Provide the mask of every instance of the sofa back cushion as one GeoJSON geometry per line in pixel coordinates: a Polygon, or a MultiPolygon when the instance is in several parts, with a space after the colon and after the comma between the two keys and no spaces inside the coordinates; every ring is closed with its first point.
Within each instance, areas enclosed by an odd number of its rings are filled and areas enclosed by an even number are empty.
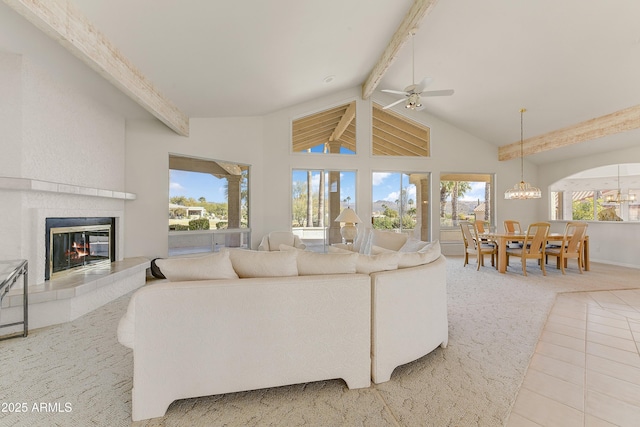
{"type": "Polygon", "coordinates": [[[237,279],[238,277],[233,267],[228,252],[219,252],[202,256],[184,257],[161,259],[156,259],[156,265],[164,276],[170,281],[186,281],[220,279],[237,279]]]}
{"type": "Polygon", "coordinates": [[[298,276],[298,271],[296,261],[298,251],[276,251],[270,252],[239,249],[226,249],[230,255],[232,267],[240,278],[277,277],[298,276]]]}
{"type": "Polygon", "coordinates": [[[434,261],[440,257],[441,253],[441,248],[438,240],[437,240],[428,244],[423,248],[416,252],[399,252],[398,268],[406,268],[429,263],[434,261]]]}
{"type": "Polygon", "coordinates": [[[374,229],[371,232],[371,241],[370,243],[371,247],[375,246],[390,250],[397,251],[407,242],[408,235],[404,233],[399,233],[374,229]]]}
{"type": "Polygon", "coordinates": [[[410,237],[409,237],[406,242],[399,250],[399,252],[416,252],[422,249],[429,244],[429,242],[421,241],[421,240],[410,237]]]}
{"type": "Polygon", "coordinates": [[[358,253],[318,253],[307,251],[298,251],[292,253],[297,253],[297,266],[299,275],[343,274],[356,273],[356,266],[358,258],[358,253]]]}

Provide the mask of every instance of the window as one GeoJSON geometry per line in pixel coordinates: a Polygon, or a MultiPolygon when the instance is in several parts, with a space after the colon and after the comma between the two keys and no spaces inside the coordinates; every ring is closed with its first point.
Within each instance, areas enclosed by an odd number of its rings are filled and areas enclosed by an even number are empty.
{"type": "Polygon", "coordinates": [[[356,154],[356,100],[351,103],[332,108],[315,114],[296,119],[292,122],[292,151],[305,153],[356,154]]]}
{"type": "Polygon", "coordinates": [[[421,240],[429,241],[429,211],[428,207],[430,174],[426,173],[392,172],[373,172],[372,177],[372,225],[374,229],[382,229],[408,233],[421,240]]]}
{"type": "Polygon", "coordinates": [[[169,204],[168,208],[169,244],[169,254],[217,251],[221,246],[248,247],[249,243],[249,166],[230,162],[173,155],[169,155],[169,204]]]}
{"type": "Polygon", "coordinates": [[[340,224],[334,221],[345,207],[349,207],[356,211],[355,196],[356,171],[318,170],[301,170],[292,170],[292,230],[306,244],[308,249],[324,253],[327,245],[341,242],[340,224]]]}
{"type": "Polygon", "coordinates": [[[640,164],[622,164],[618,165],[610,165],[583,171],[565,178],[551,185],[550,190],[551,219],[566,220],[614,221],[639,221],[640,205],[638,198],[640,191],[637,183],[640,176],[640,164]]]}
{"type": "Polygon", "coordinates": [[[464,220],[471,221],[482,220],[486,229],[495,228],[494,197],[493,175],[489,174],[459,173],[442,173],[440,179],[440,240],[444,242],[454,242],[461,241],[462,237],[459,226],[459,222],[464,220]]]}
{"type": "Polygon", "coordinates": [[[373,103],[372,120],[372,154],[378,156],[403,156],[426,157],[430,157],[430,128],[405,117],[390,110],[383,110],[381,105],[373,103]]]}

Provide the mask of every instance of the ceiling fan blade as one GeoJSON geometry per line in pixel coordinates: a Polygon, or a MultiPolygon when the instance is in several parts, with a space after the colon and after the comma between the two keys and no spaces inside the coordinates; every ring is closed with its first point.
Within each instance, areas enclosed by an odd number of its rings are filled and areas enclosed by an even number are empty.
{"type": "Polygon", "coordinates": [[[394,102],[382,108],[384,110],[394,106],[402,102],[405,102],[405,99],[401,99],[399,100],[394,102]]]}
{"type": "Polygon", "coordinates": [[[407,94],[407,93],[403,91],[393,90],[389,90],[383,89],[382,92],[395,94],[402,95],[406,96],[407,94]]]}
{"type": "Polygon", "coordinates": [[[454,94],[454,90],[450,89],[449,90],[445,90],[429,91],[421,93],[421,96],[449,96],[454,94]]]}
{"type": "Polygon", "coordinates": [[[414,90],[416,93],[420,93],[434,80],[430,77],[425,77],[417,86],[416,85],[414,90]]]}

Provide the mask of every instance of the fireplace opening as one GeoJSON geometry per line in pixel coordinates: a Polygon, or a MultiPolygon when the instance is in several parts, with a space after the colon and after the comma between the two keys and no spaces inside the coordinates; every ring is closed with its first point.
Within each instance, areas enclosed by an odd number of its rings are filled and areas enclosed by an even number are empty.
{"type": "Polygon", "coordinates": [[[115,218],[46,218],[46,225],[46,261],[45,281],[53,278],[65,272],[95,264],[109,263],[115,260],[115,218]]]}

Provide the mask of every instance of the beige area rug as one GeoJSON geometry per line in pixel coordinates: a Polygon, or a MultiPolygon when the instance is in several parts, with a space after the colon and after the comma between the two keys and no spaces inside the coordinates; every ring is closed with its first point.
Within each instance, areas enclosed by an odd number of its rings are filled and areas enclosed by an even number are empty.
{"type": "MultiPolygon", "coordinates": [[[[449,257],[448,269],[450,340],[447,349],[438,349],[425,357],[396,369],[390,381],[367,389],[349,390],[341,379],[176,401],[170,407],[165,417],[132,424],[142,426],[500,426],[506,421],[546,318],[557,293],[632,288],[640,287],[637,278],[638,270],[593,264],[592,271],[581,275],[573,268],[564,276],[551,265],[545,278],[534,263],[528,269],[529,277],[523,277],[516,261],[505,276],[485,266],[478,272],[473,264],[463,268],[461,258],[449,257]]],[[[127,295],[70,323],[32,331],[28,337],[0,341],[0,422],[0,426],[130,426],[133,353],[116,341],[116,328],[131,295],[127,295]]]]}

